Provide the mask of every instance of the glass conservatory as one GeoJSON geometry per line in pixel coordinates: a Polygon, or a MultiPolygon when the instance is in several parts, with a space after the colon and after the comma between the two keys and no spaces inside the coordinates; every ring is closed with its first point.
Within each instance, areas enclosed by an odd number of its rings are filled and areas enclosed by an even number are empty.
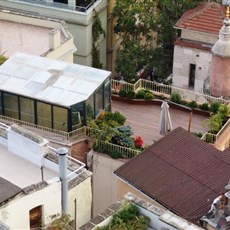
{"type": "Polygon", "coordinates": [[[80,126],[85,125],[88,118],[96,118],[103,110],[110,110],[111,96],[111,73],[107,71],[85,66],[49,59],[43,57],[20,53],[16,53],[7,60],[4,64],[0,66],[0,115],[9,117],[38,125],[69,132],[74,130],[80,126]]]}

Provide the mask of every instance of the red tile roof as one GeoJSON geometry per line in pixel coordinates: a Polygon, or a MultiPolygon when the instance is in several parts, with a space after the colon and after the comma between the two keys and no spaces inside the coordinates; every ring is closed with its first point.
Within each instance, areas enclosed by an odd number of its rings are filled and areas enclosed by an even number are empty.
{"type": "Polygon", "coordinates": [[[208,213],[214,199],[223,192],[225,192],[224,186],[229,182],[230,166],[230,157],[224,157],[228,154],[222,152],[191,134],[182,128],[178,127],[169,133],[138,156],[123,165],[114,172],[119,177],[123,179],[153,199],[154,199],[175,213],[190,221],[196,222],[199,218],[208,213]]]}
{"type": "Polygon", "coordinates": [[[197,7],[186,12],[183,15],[178,21],[175,26],[182,29],[187,29],[201,32],[210,33],[216,35],[218,35],[221,28],[223,24],[223,22],[225,15],[225,8],[223,5],[216,3],[212,2],[210,3],[202,3],[197,6],[197,7]]]}

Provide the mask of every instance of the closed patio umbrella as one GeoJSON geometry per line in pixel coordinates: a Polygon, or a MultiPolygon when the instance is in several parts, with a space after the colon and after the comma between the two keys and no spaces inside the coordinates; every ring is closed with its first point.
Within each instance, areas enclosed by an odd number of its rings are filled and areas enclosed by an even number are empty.
{"type": "Polygon", "coordinates": [[[160,133],[161,135],[165,135],[168,132],[172,130],[171,117],[170,119],[169,107],[168,103],[165,101],[164,100],[161,106],[160,123],[160,133]]]}

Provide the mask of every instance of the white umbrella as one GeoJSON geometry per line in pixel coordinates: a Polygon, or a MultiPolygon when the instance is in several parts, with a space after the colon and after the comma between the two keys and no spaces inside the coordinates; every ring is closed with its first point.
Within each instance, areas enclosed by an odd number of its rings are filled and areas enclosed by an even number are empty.
{"type": "Polygon", "coordinates": [[[169,106],[167,102],[165,101],[164,100],[161,106],[160,123],[160,134],[163,135],[164,135],[168,132],[172,130],[172,126],[169,110],[169,106]]]}

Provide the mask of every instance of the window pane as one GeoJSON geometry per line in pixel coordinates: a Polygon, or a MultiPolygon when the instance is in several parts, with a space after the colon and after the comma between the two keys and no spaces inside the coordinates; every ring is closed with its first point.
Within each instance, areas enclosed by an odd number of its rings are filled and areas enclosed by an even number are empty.
{"type": "Polygon", "coordinates": [[[96,96],[96,105],[95,103],[96,107],[95,109],[96,111],[96,116],[98,115],[103,108],[103,93],[102,86],[99,88],[98,88],[95,94],[96,96]]]}
{"type": "Polygon", "coordinates": [[[11,117],[17,119],[19,119],[18,102],[18,97],[14,95],[6,93],[4,93],[4,110],[5,116],[11,117]]]}
{"type": "Polygon", "coordinates": [[[3,114],[2,107],[2,95],[0,91],[0,114],[2,115],[3,114]]]}
{"type": "Polygon", "coordinates": [[[74,130],[80,127],[83,122],[84,124],[84,102],[80,102],[82,103],[79,103],[75,105],[71,106],[71,110],[72,124],[72,130],[74,130]]]}
{"type": "Polygon", "coordinates": [[[19,98],[20,104],[20,110],[21,120],[32,123],[35,123],[34,110],[34,102],[33,100],[21,97],[19,98]]]}
{"type": "Polygon", "coordinates": [[[92,94],[88,99],[86,103],[86,116],[87,120],[91,118],[94,118],[94,94],[92,94]]]}
{"type": "Polygon", "coordinates": [[[44,126],[46,127],[50,127],[50,128],[52,127],[51,118],[51,105],[40,102],[37,102],[37,121],[38,125],[44,126]]]}
{"type": "Polygon", "coordinates": [[[68,131],[68,111],[67,109],[55,106],[53,106],[53,123],[54,127],[53,128],[58,130],[67,131],[68,131]]]}
{"type": "Polygon", "coordinates": [[[104,101],[104,108],[107,109],[108,109],[110,104],[111,86],[110,82],[107,82],[105,85],[104,101]]]}

